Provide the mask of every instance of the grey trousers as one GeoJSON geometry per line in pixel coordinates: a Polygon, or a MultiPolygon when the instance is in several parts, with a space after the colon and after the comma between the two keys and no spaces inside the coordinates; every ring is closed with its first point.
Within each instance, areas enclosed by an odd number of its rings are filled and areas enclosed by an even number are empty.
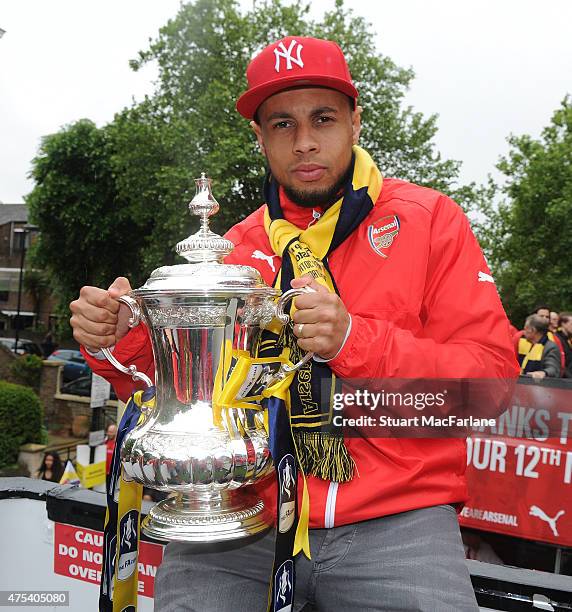
{"type": "MultiPolygon", "coordinates": [[[[466,565],[456,513],[452,506],[442,505],[398,514],[345,526],[310,531],[311,561],[301,553],[296,558],[296,588],[293,612],[298,612],[310,604],[320,612],[367,612],[372,611],[395,612],[479,612],[466,565]]],[[[211,545],[169,544],[155,581],[155,612],[266,612],[269,580],[273,561],[274,533],[270,532],[263,536],[240,542],[211,545]]]]}

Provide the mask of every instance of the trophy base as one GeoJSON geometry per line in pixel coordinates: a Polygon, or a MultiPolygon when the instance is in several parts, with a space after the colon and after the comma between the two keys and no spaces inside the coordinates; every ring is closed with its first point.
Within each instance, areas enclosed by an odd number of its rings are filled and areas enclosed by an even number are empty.
{"type": "Polygon", "coordinates": [[[168,540],[201,543],[228,541],[252,536],[269,528],[273,524],[273,519],[262,501],[248,494],[240,494],[239,505],[225,492],[208,493],[182,494],[163,500],[153,507],[142,523],[142,531],[150,537],[168,540]]]}

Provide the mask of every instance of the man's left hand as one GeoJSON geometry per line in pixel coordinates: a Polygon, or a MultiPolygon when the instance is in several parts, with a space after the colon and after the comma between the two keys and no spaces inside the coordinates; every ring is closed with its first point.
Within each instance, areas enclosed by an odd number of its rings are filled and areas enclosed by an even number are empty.
{"type": "Polygon", "coordinates": [[[292,288],[311,287],[316,292],[301,295],[295,298],[295,304],[296,310],[293,316],[294,332],[298,339],[298,344],[301,349],[314,352],[323,359],[331,359],[337,355],[344,341],[350,321],[348,312],[339,296],[317,282],[310,275],[291,280],[292,288]]]}

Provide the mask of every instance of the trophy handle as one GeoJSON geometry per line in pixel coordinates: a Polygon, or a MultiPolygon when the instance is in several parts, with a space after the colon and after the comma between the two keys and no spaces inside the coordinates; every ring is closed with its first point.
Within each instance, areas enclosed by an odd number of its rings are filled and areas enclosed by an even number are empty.
{"type": "MultiPolygon", "coordinates": [[[[282,294],[278,300],[276,306],[276,316],[284,326],[289,322],[290,318],[284,311],[286,304],[292,299],[305,293],[312,293],[316,291],[310,287],[307,286],[295,289],[291,289],[282,294]]],[[[279,381],[288,375],[298,370],[314,356],[314,352],[307,352],[302,359],[292,366],[282,365],[276,376],[279,381]]]]}
{"type": "MultiPolygon", "coordinates": [[[[123,373],[130,375],[134,381],[143,381],[147,387],[152,387],[153,383],[147,375],[138,371],[135,365],[131,365],[126,367],[116,359],[108,348],[101,348],[102,352],[107,360],[118,370],[123,373]]],[[[130,329],[139,325],[142,316],[141,309],[137,301],[127,295],[123,295],[118,298],[118,301],[127,305],[131,312],[131,316],[128,322],[128,325],[130,329]]]]}

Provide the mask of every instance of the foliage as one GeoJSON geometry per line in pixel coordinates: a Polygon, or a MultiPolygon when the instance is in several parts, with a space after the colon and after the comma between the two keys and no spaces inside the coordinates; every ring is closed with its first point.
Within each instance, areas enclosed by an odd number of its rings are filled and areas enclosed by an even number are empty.
{"type": "Polygon", "coordinates": [[[39,390],[42,367],[42,359],[36,355],[27,354],[17,357],[10,365],[10,372],[13,378],[16,382],[25,386],[30,387],[37,391],[39,390]]]}
{"type": "Polygon", "coordinates": [[[178,14],[161,29],[156,39],[130,63],[135,71],[148,62],[157,61],[160,74],[154,95],[118,113],[112,123],[100,129],[85,119],[45,138],[31,173],[37,185],[28,198],[33,220],[42,230],[39,257],[49,265],[53,285],[65,302],[74,297],[82,284],[106,286],[119,274],[127,276],[138,286],[156,266],[176,262],[172,246],[198,225],[190,221],[184,207],[194,194],[194,180],[203,171],[213,178],[215,196],[222,205],[213,226],[220,232],[246,216],[261,203],[260,186],[265,167],[248,124],[235,110],[236,99],[246,88],[245,69],[250,58],[270,42],[290,33],[321,36],[337,41],[347,54],[352,74],[360,92],[360,104],[364,107],[362,141],[386,175],[393,175],[446,191],[457,178],[458,162],[442,160],[433,143],[437,120],[403,107],[403,99],[414,73],[399,67],[375,48],[373,27],[344,6],[341,0],[318,22],[309,19],[309,5],[299,0],[288,6],[277,0],[258,1],[251,10],[241,10],[237,0],[198,0],[182,5],[178,14]]]}
{"type": "Polygon", "coordinates": [[[0,467],[13,464],[17,459],[19,447],[23,444],[32,442],[39,443],[42,439],[42,432],[43,410],[37,395],[29,388],[3,381],[0,381],[0,467]]]}
{"type": "Polygon", "coordinates": [[[116,189],[110,162],[110,145],[106,130],[98,129],[90,120],[81,120],[57,133],[43,138],[39,154],[33,161],[32,176],[36,185],[27,198],[31,220],[41,228],[31,260],[33,265],[47,267],[50,284],[64,303],[76,296],[80,287],[86,284],[105,285],[111,276],[128,273],[133,269],[131,257],[137,252],[136,225],[129,217],[116,189]]]}
{"type": "Polygon", "coordinates": [[[33,301],[37,324],[39,324],[42,304],[50,292],[50,285],[48,277],[43,271],[34,269],[27,269],[24,275],[23,282],[25,291],[30,295],[33,301]]]}
{"type": "MultiPolygon", "coordinates": [[[[498,167],[507,178],[502,191],[505,197],[496,208],[492,203],[492,197],[487,201],[481,201],[478,207],[482,219],[478,231],[512,321],[519,327],[538,303],[546,303],[559,312],[572,309],[572,276],[570,272],[570,254],[572,250],[572,100],[567,96],[553,115],[551,121],[537,140],[527,135],[509,137],[510,151],[507,157],[501,158],[498,167]]],[[[495,190],[489,184],[489,195],[495,190]]]]}

